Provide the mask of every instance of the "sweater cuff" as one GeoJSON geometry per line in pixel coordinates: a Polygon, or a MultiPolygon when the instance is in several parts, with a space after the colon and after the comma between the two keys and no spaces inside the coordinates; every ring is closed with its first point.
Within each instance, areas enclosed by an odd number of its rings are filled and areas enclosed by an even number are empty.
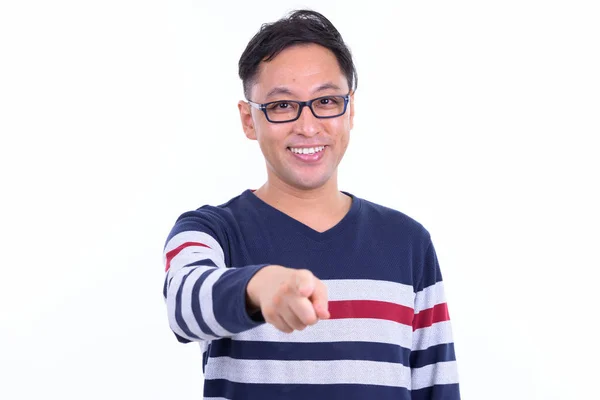
{"type": "Polygon", "coordinates": [[[246,295],[248,283],[257,272],[269,264],[261,264],[259,265],[250,265],[238,268],[233,268],[225,274],[223,274],[213,287],[213,301],[215,318],[220,325],[228,331],[234,334],[242,332],[264,324],[265,322],[261,312],[249,316],[247,309],[246,295]]]}
{"type": "Polygon", "coordinates": [[[251,314],[248,313],[247,294],[247,287],[249,282],[256,273],[263,268],[271,264],[261,264],[259,265],[250,267],[253,271],[248,274],[248,278],[244,281],[243,290],[240,296],[242,300],[242,305],[239,309],[243,312],[240,315],[240,319],[246,324],[253,325],[250,327],[255,327],[260,325],[266,322],[264,318],[260,309],[257,311],[251,314]]]}

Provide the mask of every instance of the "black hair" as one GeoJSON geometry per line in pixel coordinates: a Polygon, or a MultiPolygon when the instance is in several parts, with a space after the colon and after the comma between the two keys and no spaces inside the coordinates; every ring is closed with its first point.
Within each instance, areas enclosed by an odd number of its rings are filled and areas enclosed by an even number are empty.
{"type": "Polygon", "coordinates": [[[318,12],[310,10],[297,10],[292,12],[287,16],[275,22],[262,25],[259,31],[249,42],[239,61],[239,75],[243,83],[244,94],[248,100],[250,93],[250,89],[256,78],[261,61],[270,61],[282,51],[288,47],[300,44],[312,43],[320,45],[332,51],[336,58],[342,71],[347,79],[350,90],[355,90],[357,85],[357,74],[350,50],[344,42],[339,32],[329,20],[318,12]]]}

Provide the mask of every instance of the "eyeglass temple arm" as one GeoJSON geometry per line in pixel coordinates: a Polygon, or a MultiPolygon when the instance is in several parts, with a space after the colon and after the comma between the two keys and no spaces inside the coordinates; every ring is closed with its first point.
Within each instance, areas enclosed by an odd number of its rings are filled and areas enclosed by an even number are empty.
{"type": "Polygon", "coordinates": [[[247,103],[253,107],[257,109],[261,110],[265,107],[261,104],[260,104],[253,102],[249,100],[247,100],[247,103]]]}

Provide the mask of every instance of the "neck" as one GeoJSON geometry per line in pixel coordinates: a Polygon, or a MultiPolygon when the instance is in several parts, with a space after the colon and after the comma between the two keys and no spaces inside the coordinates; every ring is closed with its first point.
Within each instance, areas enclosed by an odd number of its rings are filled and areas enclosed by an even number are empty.
{"type": "Polygon", "coordinates": [[[320,187],[312,189],[300,189],[289,185],[279,180],[269,179],[265,184],[255,191],[255,195],[266,203],[296,219],[318,230],[325,230],[339,221],[349,211],[351,204],[351,198],[338,190],[336,173],[326,184],[320,187]]]}

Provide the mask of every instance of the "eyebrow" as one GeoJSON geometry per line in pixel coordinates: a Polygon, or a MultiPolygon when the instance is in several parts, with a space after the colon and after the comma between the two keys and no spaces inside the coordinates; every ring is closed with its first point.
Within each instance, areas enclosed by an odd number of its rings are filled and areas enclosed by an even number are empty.
{"type": "Polygon", "coordinates": [[[293,94],[288,88],[284,87],[275,87],[268,92],[266,96],[266,100],[273,96],[278,95],[288,95],[293,96],[293,94]]]}
{"type": "MultiPolygon", "coordinates": [[[[294,96],[293,92],[285,86],[279,86],[272,89],[267,93],[266,98],[267,99],[276,95],[285,95],[294,96]]],[[[312,93],[316,93],[331,89],[336,90],[340,90],[340,87],[330,82],[327,82],[317,87],[312,93]]]]}
{"type": "Polygon", "coordinates": [[[318,92],[331,89],[337,90],[341,90],[342,89],[338,86],[330,82],[327,82],[327,83],[320,85],[314,92],[314,93],[318,93],[318,92]]]}

